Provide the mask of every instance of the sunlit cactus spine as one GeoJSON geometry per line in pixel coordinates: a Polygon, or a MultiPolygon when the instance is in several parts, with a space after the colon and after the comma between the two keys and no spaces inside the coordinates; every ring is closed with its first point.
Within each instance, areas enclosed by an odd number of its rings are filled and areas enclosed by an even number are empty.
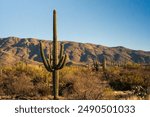
{"type": "Polygon", "coordinates": [[[41,41],[40,44],[40,50],[42,58],[44,65],[47,70],[47,71],[52,72],[53,86],[53,91],[54,99],[58,99],[59,93],[59,70],[63,68],[66,62],[67,55],[64,53],[64,49],[62,44],[60,48],[60,53],[58,57],[58,46],[57,37],[56,18],[56,10],[53,10],[53,45],[52,54],[50,51],[49,58],[45,58],[47,57],[45,56],[43,46],[41,41]]]}

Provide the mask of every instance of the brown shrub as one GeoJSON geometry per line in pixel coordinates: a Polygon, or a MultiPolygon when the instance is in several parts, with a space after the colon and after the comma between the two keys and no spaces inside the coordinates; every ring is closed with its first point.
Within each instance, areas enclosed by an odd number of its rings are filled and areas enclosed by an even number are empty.
{"type": "Polygon", "coordinates": [[[14,91],[13,91],[15,95],[27,96],[31,96],[35,95],[34,92],[34,87],[31,81],[30,77],[26,76],[25,74],[21,74],[19,77],[15,77],[14,80],[13,84],[12,82],[12,87],[14,91]]]}
{"type": "Polygon", "coordinates": [[[60,94],[63,96],[67,97],[67,99],[86,99],[90,100],[97,99],[103,99],[105,88],[109,86],[108,85],[106,81],[104,82],[102,79],[102,75],[100,73],[96,72],[92,72],[85,68],[79,68],[71,74],[71,72],[67,74],[63,77],[61,77],[60,84],[60,94]]]}
{"type": "Polygon", "coordinates": [[[105,73],[108,75],[106,75],[110,85],[113,89],[118,90],[126,91],[128,90],[132,90],[132,92],[136,95],[141,97],[139,98],[144,98],[147,94],[147,89],[150,85],[150,74],[149,70],[146,67],[146,69],[143,67],[131,66],[129,67],[133,69],[122,68],[118,68],[117,71],[117,73],[115,69],[110,69],[105,73]]]}
{"type": "Polygon", "coordinates": [[[0,88],[2,93],[3,91],[5,95],[16,95],[17,97],[20,96],[30,96],[28,97],[39,95],[45,95],[49,94],[48,89],[49,91],[48,85],[51,80],[50,79],[52,78],[48,77],[51,75],[45,71],[41,66],[41,68],[37,66],[27,65],[29,66],[23,66],[19,64],[20,65],[12,66],[3,67],[3,76],[1,77],[0,88]]]}

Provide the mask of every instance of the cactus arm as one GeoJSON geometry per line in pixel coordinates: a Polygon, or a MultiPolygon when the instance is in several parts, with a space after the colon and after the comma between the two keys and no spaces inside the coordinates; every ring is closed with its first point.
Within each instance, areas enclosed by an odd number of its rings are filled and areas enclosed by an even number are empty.
{"type": "Polygon", "coordinates": [[[59,61],[57,65],[56,66],[57,71],[58,70],[62,63],[63,62],[64,56],[62,56],[59,61]]]}
{"type": "Polygon", "coordinates": [[[43,46],[41,40],[40,42],[40,50],[42,59],[45,67],[48,71],[52,72],[52,69],[49,68],[49,64],[47,60],[46,59],[43,49],[43,46]]]}
{"type": "Polygon", "coordinates": [[[50,43],[49,52],[49,61],[51,61],[52,60],[51,55],[51,45],[50,43]]]}
{"type": "Polygon", "coordinates": [[[49,52],[50,50],[49,55],[49,62],[48,62],[51,68],[53,68],[52,65],[52,60],[53,62],[52,58],[52,54],[50,53],[52,53],[51,48],[51,43],[50,45],[49,52]]]}
{"type": "Polygon", "coordinates": [[[52,65],[52,56],[50,54],[49,57],[48,61],[49,65],[52,65]]]}
{"type": "Polygon", "coordinates": [[[54,71],[52,64],[51,66],[51,62],[48,58],[47,61],[49,70],[47,71],[52,72],[54,71]]]}
{"type": "Polygon", "coordinates": [[[54,70],[52,65],[52,61],[51,50],[51,45],[50,43],[49,51],[49,55],[48,59],[46,59],[48,64],[49,72],[53,72],[54,70]]]}
{"type": "Polygon", "coordinates": [[[66,63],[67,57],[66,53],[62,58],[60,62],[59,60],[59,64],[57,65],[57,69],[62,69],[66,63]]]}
{"type": "Polygon", "coordinates": [[[59,61],[56,67],[56,69],[59,69],[61,66],[64,60],[66,55],[62,53],[64,52],[63,44],[59,45],[62,46],[60,48],[59,61]]]}
{"type": "Polygon", "coordinates": [[[64,49],[63,44],[59,45],[61,46],[60,51],[59,59],[60,57],[60,60],[63,56],[64,49]]]}

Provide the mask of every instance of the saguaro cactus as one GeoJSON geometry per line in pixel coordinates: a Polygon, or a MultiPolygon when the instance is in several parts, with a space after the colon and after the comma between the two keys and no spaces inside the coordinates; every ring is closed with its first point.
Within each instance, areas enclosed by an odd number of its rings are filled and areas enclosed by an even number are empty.
{"type": "Polygon", "coordinates": [[[96,60],[93,59],[93,68],[95,71],[99,71],[101,66],[102,68],[102,70],[105,71],[106,69],[106,59],[104,57],[103,60],[101,64],[99,62],[96,58],[96,60]]]}
{"type": "Polygon", "coordinates": [[[100,65],[98,61],[99,60],[94,60],[93,58],[93,66],[95,71],[99,71],[100,65]]]}
{"type": "Polygon", "coordinates": [[[44,52],[42,42],[40,42],[40,50],[42,58],[44,65],[47,70],[47,71],[52,72],[53,84],[53,91],[54,99],[58,99],[59,93],[59,70],[63,68],[66,62],[66,58],[67,58],[66,54],[64,54],[64,52],[63,45],[61,45],[60,49],[60,53],[58,57],[58,51],[57,53],[58,49],[57,35],[56,20],[56,10],[53,10],[53,44],[52,55],[50,52],[49,57],[47,60],[45,55],[44,52]]]}

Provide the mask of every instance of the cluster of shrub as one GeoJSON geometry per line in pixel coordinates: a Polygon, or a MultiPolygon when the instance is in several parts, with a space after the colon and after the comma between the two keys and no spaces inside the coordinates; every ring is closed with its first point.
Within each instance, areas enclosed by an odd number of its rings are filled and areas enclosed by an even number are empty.
{"type": "Polygon", "coordinates": [[[18,97],[25,97],[29,96],[29,97],[41,95],[48,95],[50,92],[48,85],[48,80],[50,80],[49,77],[51,77],[51,74],[47,73],[45,70],[38,66],[28,65],[26,65],[22,63],[19,63],[14,66],[6,66],[1,68],[0,83],[0,95],[13,96],[11,95],[18,97]]]}
{"type": "MultiPolygon", "coordinates": [[[[61,99],[115,99],[115,98],[112,92],[117,90],[120,91],[131,91],[138,96],[139,96],[144,98],[147,94],[147,90],[149,86],[150,88],[150,68],[148,67],[139,67],[141,66],[134,67],[130,66],[123,68],[125,67],[107,67],[107,68],[105,72],[101,71],[93,71],[87,68],[83,67],[71,66],[67,67],[67,65],[65,68],[59,71],[60,76],[59,93],[60,96],[64,98],[61,99]]],[[[14,96],[15,98],[32,99],[31,97],[36,97],[47,96],[52,95],[52,74],[46,71],[44,67],[45,66],[33,65],[27,65],[23,63],[19,63],[14,66],[9,66],[1,67],[0,70],[0,96],[14,96]]]]}
{"type": "MultiPolygon", "coordinates": [[[[52,95],[52,74],[46,71],[47,70],[43,67],[45,66],[33,65],[27,65],[23,63],[19,63],[14,66],[9,66],[1,67],[0,82],[0,96],[14,96],[19,99],[24,99],[30,97],[29,99],[31,99],[31,97],[36,97],[47,96],[52,95]]],[[[59,91],[59,95],[64,98],[62,99],[102,99],[106,98],[105,93],[106,93],[110,90],[106,82],[104,85],[101,74],[96,74],[93,72],[89,72],[87,68],[77,67],[65,67],[65,68],[59,71],[60,77],[59,91]]]]}
{"type": "Polygon", "coordinates": [[[132,91],[134,94],[143,98],[149,94],[149,92],[148,90],[150,86],[150,66],[145,67],[140,65],[128,65],[130,66],[120,67],[112,67],[108,69],[105,73],[106,77],[108,80],[111,87],[115,90],[127,91],[128,90],[132,91]]]}

